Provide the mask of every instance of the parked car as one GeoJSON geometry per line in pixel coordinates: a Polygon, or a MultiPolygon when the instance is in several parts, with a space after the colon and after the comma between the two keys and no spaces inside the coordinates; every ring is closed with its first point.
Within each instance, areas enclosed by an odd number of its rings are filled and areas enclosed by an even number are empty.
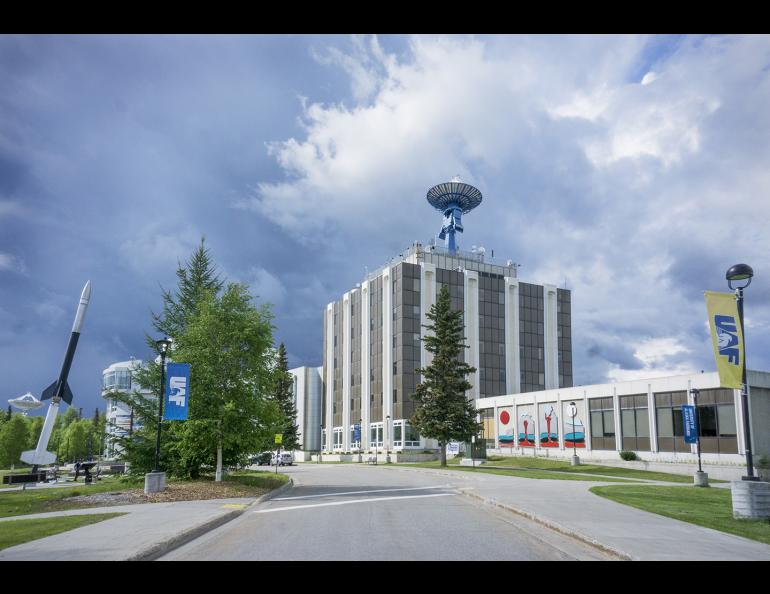
{"type": "Polygon", "coordinates": [[[279,465],[281,466],[286,465],[293,465],[294,461],[293,453],[289,452],[283,452],[279,454],[272,454],[271,463],[272,466],[279,465]]]}
{"type": "Polygon", "coordinates": [[[273,452],[268,451],[253,455],[250,458],[250,463],[258,465],[270,465],[273,457],[273,452]]]}

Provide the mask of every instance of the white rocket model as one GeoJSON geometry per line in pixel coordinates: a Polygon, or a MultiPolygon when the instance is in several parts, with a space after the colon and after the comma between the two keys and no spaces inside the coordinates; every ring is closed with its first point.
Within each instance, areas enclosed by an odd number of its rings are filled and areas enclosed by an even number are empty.
{"type": "Polygon", "coordinates": [[[88,280],[82,292],[66,353],[59,377],[42,393],[41,400],[53,399],[47,412],[43,427],[35,450],[24,451],[21,455],[21,460],[34,466],[54,463],[56,459],[56,454],[46,450],[50,438],[61,400],[71,404],[73,395],[67,382],[68,376],[90,299],[91,293],[91,284],[88,280]]]}

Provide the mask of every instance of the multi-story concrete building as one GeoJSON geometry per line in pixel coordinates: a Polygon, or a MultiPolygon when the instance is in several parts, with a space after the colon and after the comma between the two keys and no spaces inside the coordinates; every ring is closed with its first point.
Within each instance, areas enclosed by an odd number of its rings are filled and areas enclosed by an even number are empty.
{"type": "Polygon", "coordinates": [[[297,424],[299,428],[300,449],[295,452],[295,459],[299,461],[309,460],[311,452],[318,452],[321,448],[321,433],[323,388],[322,381],[322,367],[301,367],[288,370],[293,377],[293,389],[294,405],[297,412],[297,424]]]}
{"type": "Polygon", "coordinates": [[[139,428],[138,422],[132,410],[124,403],[109,395],[115,391],[129,393],[135,390],[149,397],[154,397],[149,391],[143,390],[133,381],[133,373],[142,366],[142,361],[133,358],[128,361],[118,362],[112,364],[103,371],[102,396],[106,401],[106,430],[107,434],[105,454],[109,457],[120,456],[122,450],[116,442],[117,438],[126,436],[139,428]]]}
{"type": "Polygon", "coordinates": [[[448,287],[453,309],[463,311],[467,346],[464,360],[478,370],[468,378],[472,386],[467,395],[472,400],[502,395],[572,386],[571,321],[570,291],[552,286],[519,281],[516,267],[510,260],[504,265],[486,261],[483,250],[468,252],[415,243],[395,260],[369,275],[339,300],[328,304],[324,316],[324,351],[323,370],[324,398],[322,439],[324,452],[351,452],[384,447],[392,451],[436,447],[422,439],[408,423],[416,408],[412,396],[420,379],[416,369],[430,364],[430,355],[423,346],[428,313],[443,285],[448,287]],[[361,422],[361,441],[355,439],[354,426],[361,422]]]}

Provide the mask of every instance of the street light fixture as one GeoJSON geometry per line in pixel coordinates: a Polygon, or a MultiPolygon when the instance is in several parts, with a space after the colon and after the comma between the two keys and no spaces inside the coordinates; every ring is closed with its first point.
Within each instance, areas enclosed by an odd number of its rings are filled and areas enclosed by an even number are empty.
{"type": "Polygon", "coordinates": [[[743,311],[743,289],[750,285],[753,275],[753,269],[746,264],[736,264],[726,271],[726,278],[729,288],[735,291],[738,312],[743,342],[743,356],[741,397],[745,447],[748,475],[741,478],[746,481],[757,481],[760,479],[754,475],[751,447],[751,438],[749,418],[747,387],[747,372],[744,318],[743,311]],[[746,281],[734,287],[732,283],[737,283],[746,281]]]}
{"type": "Polygon", "coordinates": [[[167,337],[156,341],[161,357],[161,379],[159,397],[159,407],[157,431],[156,444],[154,473],[160,472],[159,465],[160,442],[161,436],[161,426],[163,410],[163,404],[165,388],[165,362],[169,346],[173,341],[167,337]]]}
{"type": "Polygon", "coordinates": [[[573,456],[571,462],[571,466],[576,466],[580,465],[580,460],[576,452],[576,420],[578,412],[576,404],[573,400],[569,405],[570,413],[572,420],[572,430],[573,452],[573,456]]]}

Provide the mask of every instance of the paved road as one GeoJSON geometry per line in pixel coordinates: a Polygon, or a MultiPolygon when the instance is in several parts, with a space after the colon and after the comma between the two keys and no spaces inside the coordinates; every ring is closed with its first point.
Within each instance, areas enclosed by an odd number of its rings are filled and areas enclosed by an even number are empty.
{"type": "Polygon", "coordinates": [[[535,560],[604,559],[609,558],[594,548],[507,512],[497,512],[459,494],[467,485],[467,478],[460,476],[445,477],[411,472],[395,472],[383,467],[305,464],[281,469],[293,478],[295,486],[279,497],[255,506],[235,520],[166,555],[163,560],[535,560]]]}

